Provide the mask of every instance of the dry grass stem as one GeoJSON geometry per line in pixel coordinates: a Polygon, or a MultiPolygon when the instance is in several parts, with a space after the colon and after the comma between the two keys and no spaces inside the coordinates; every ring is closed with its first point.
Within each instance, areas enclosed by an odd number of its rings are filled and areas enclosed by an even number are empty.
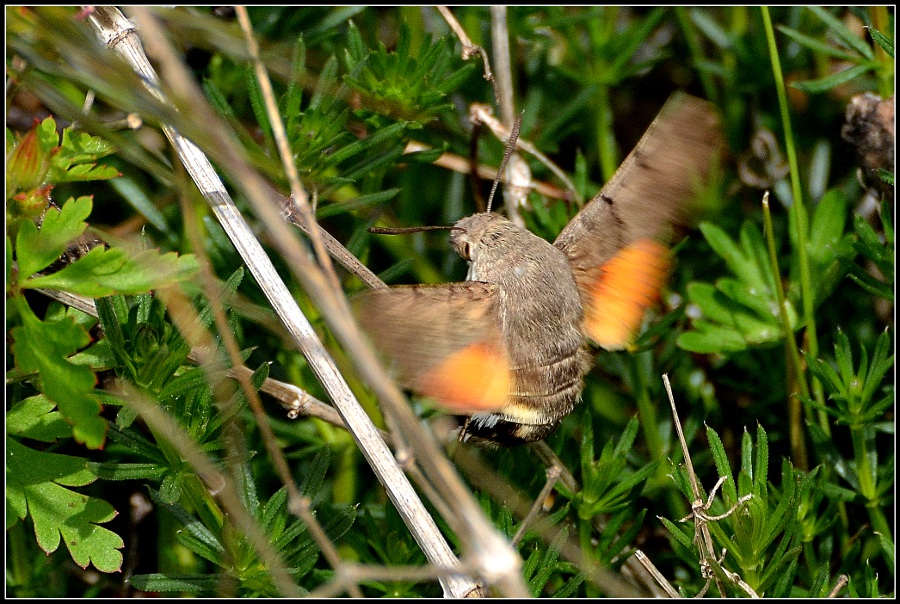
{"type": "Polygon", "coordinates": [[[259,48],[245,6],[235,6],[238,21],[244,34],[247,47],[266,106],[266,110],[280,157],[291,188],[292,199],[299,209],[302,221],[307,227],[309,236],[321,267],[330,281],[335,292],[339,292],[341,287],[333,268],[329,256],[324,247],[317,224],[306,193],[302,186],[288,141],[286,131],[278,109],[271,83],[266,69],[259,56],[259,48]]]}
{"type": "MultiPolygon", "coordinates": [[[[460,41],[463,48],[461,55],[462,59],[467,61],[477,53],[482,57],[484,68],[484,79],[494,84],[494,79],[487,54],[483,48],[472,43],[465,31],[451,12],[446,6],[437,6],[437,9],[447,22],[451,29],[460,41]]],[[[494,85],[495,99],[498,104],[500,103],[500,92],[494,85]]]]}
{"type": "MultiPolygon", "coordinates": [[[[132,8],[169,84],[178,91],[177,98],[202,99],[191,106],[216,140],[216,158],[242,188],[282,254],[346,350],[354,350],[353,363],[378,394],[387,411],[399,415],[404,432],[417,435],[409,440],[418,448],[417,456],[425,465],[427,474],[445,498],[453,501],[459,516],[448,520],[483,565],[479,567],[486,581],[496,583],[507,596],[528,594],[518,572],[522,561],[497,534],[450,466],[424,432],[396,386],[389,380],[346,311],[346,301],[330,289],[326,279],[291,237],[272,206],[263,181],[247,164],[231,139],[222,135],[227,129],[217,127],[218,120],[165,39],[164,34],[146,9],[132,8]]],[[[435,566],[454,567],[458,562],[365,413],[362,409],[246,224],[203,153],[169,126],[164,128],[167,134],[225,230],[325,388],[348,427],[421,547],[435,566]]],[[[155,90],[156,77],[142,53],[134,54],[135,42],[122,46],[122,42],[136,37],[127,20],[122,28],[104,7],[97,7],[102,16],[90,18],[105,42],[122,51],[155,90]]],[[[472,580],[441,580],[446,594],[462,596],[476,588],[472,580]]]]}
{"type": "Polygon", "coordinates": [[[837,582],[827,596],[827,598],[835,598],[839,593],[849,582],[849,576],[842,573],[838,578],[837,582]]]}
{"type": "Polygon", "coordinates": [[[530,527],[547,545],[556,544],[562,557],[574,564],[585,573],[585,579],[603,590],[606,595],[613,597],[632,598],[646,595],[621,575],[602,566],[583,552],[576,540],[570,536],[558,543],[559,533],[567,529],[550,523],[548,516],[538,504],[537,508],[520,493],[489,467],[483,463],[472,447],[459,446],[454,457],[458,464],[466,473],[475,488],[485,491],[495,499],[502,502],[516,517],[525,518],[531,510],[537,509],[530,527]]]}
{"type": "Polygon", "coordinates": [[[531,508],[522,521],[511,541],[514,546],[517,546],[529,526],[534,520],[543,508],[544,504],[561,475],[561,467],[554,465],[547,468],[547,479],[544,486],[535,500],[531,508]]]}
{"type": "MultiPolygon", "coordinates": [[[[632,556],[637,559],[640,564],[652,577],[660,587],[664,590],[665,594],[672,598],[680,598],[680,595],[666,578],[660,572],[642,550],[636,548],[632,556]]],[[[648,586],[653,584],[647,582],[648,586]]]]}
{"type": "MultiPolygon", "coordinates": [[[[471,163],[468,159],[454,153],[444,153],[432,164],[466,175],[472,173],[471,163]]],[[[571,198],[571,194],[552,184],[541,181],[533,181],[532,185],[541,196],[565,200],[571,198]]],[[[484,165],[477,165],[477,175],[481,178],[487,180],[493,179],[499,171],[496,167],[484,165]]],[[[410,153],[429,150],[433,147],[417,141],[409,141],[404,153],[410,153]]],[[[508,183],[506,175],[501,175],[501,182],[508,183]]]]}
{"type": "MultiPolygon", "coordinates": [[[[497,138],[505,144],[510,140],[511,128],[504,124],[494,116],[491,108],[487,105],[479,103],[473,103],[470,107],[470,121],[474,124],[485,124],[497,138]]],[[[525,151],[530,154],[547,167],[566,187],[572,194],[577,203],[581,205],[583,201],[574,184],[565,172],[544,154],[531,142],[520,137],[516,143],[516,148],[525,151]]]]}
{"type": "Polygon", "coordinates": [[[698,597],[706,593],[711,580],[715,581],[720,594],[724,597],[725,593],[724,587],[711,566],[717,564],[729,579],[752,597],[758,597],[750,586],[743,581],[737,573],[733,573],[721,566],[725,554],[724,550],[720,560],[716,558],[708,523],[726,518],[751,498],[749,494],[740,498],[736,504],[724,514],[712,516],[707,513],[712,505],[716,493],[727,477],[720,477],[705,503],[702,498],[699,482],[693,467],[674,400],[668,375],[664,374],[662,377],[669,399],[674,422],[683,453],[694,499],[691,504],[692,512],[682,522],[693,519],[695,524],[695,541],[700,554],[700,569],[707,582],[698,597]]]}
{"type": "MultiPolygon", "coordinates": [[[[511,139],[518,139],[518,128],[512,124],[521,124],[521,115],[516,118],[508,28],[507,23],[507,8],[503,6],[491,6],[491,39],[499,100],[498,104],[502,123],[506,126],[516,130],[516,134],[511,139]]],[[[530,166],[516,153],[511,153],[509,147],[504,156],[513,155],[510,159],[503,162],[508,166],[504,172],[507,184],[503,192],[507,216],[512,222],[520,226],[524,226],[524,220],[520,213],[520,208],[527,206],[527,198],[533,187],[530,166]]]]}

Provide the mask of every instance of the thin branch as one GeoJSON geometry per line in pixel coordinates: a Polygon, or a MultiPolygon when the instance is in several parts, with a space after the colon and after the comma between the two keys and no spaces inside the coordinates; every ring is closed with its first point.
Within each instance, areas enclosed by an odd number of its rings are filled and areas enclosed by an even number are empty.
{"type": "Polygon", "coordinates": [[[259,56],[259,47],[253,32],[247,11],[244,6],[236,6],[235,10],[241,29],[244,34],[248,50],[265,103],[267,113],[279,154],[289,182],[294,203],[298,206],[303,223],[306,227],[320,264],[325,274],[330,280],[335,292],[339,292],[341,288],[331,263],[330,258],[324,247],[316,221],[305,191],[302,187],[287,137],[286,131],[275,100],[271,82],[266,69],[259,56]]]}
{"type": "MultiPolygon", "coordinates": [[[[489,106],[474,102],[470,107],[470,122],[475,123],[481,123],[487,126],[499,140],[505,143],[510,139],[511,129],[498,120],[493,114],[489,106]]],[[[534,144],[520,137],[517,141],[516,147],[532,155],[553,172],[573,195],[579,205],[583,202],[574,184],[564,171],[541,152],[537,148],[534,144]]]]}
{"type": "MultiPolygon", "coordinates": [[[[302,415],[316,418],[327,422],[339,428],[347,430],[346,426],[337,411],[330,405],[317,399],[297,386],[267,377],[261,386],[260,391],[267,393],[277,400],[282,407],[287,410],[288,419],[295,419],[302,415]]],[[[36,291],[95,318],[98,314],[94,300],[86,297],[62,291],[36,288],[36,291]]],[[[244,364],[232,366],[227,373],[228,377],[238,380],[252,376],[253,371],[244,364]]],[[[190,361],[199,365],[207,354],[203,351],[192,349],[187,356],[190,361]]],[[[391,437],[385,432],[379,431],[382,437],[388,443],[391,437]]]]}
{"type": "Polygon", "coordinates": [[[842,573],[838,578],[837,582],[833,588],[826,597],[829,598],[833,598],[837,597],[838,593],[849,583],[849,576],[842,573]]]}
{"type": "MultiPolygon", "coordinates": [[[[465,470],[473,486],[486,492],[499,501],[515,515],[523,518],[535,507],[526,498],[482,462],[471,446],[460,445],[454,457],[458,464],[465,470]]],[[[594,559],[583,551],[575,539],[568,537],[559,546],[560,556],[578,566],[585,574],[585,579],[600,588],[608,595],[614,597],[639,597],[645,594],[620,575],[602,566],[594,559]]],[[[535,512],[535,519],[530,528],[547,544],[553,544],[564,529],[551,523],[546,513],[539,509],[535,512]]]]}
{"type": "Polygon", "coordinates": [[[638,548],[634,550],[633,557],[637,559],[646,571],[654,578],[658,585],[662,587],[667,595],[672,598],[680,598],[680,595],[665,577],[655,566],[646,554],[638,548]]]}
{"type": "MultiPolygon", "coordinates": [[[[521,124],[522,115],[516,116],[512,75],[512,63],[510,54],[509,33],[507,23],[507,7],[500,5],[491,5],[491,40],[499,93],[499,107],[502,123],[515,132],[508,140],[513,141],[518,138],[518,129],[521,124]]],[[[530,167],[520,156],[509,148],[512,143],[507,142],[507,148],[502,165],[507,165],[505,172],[508,185],[504,187],[503,194],[508,220],[524,228],[524,222],[519,209],[526,206],[528,196],[533,187],[530,167]]]]}
{"type": "MultiPolygon", "coordinates": [[[[702,504],[699,482],[693,467],[691,459],[675,404],[668,375],[664,373],[663,380],[669,399],[674,422],[684,456],[686,469],[690,480],[693,498],[692,509],[698,504],[702,504]]],[[[705,523],[698,521],[695,528],[695,535],[700,555],[701,570],[707,579],[707,587],[710,577],[706,564],[708,559],[714,559],[714,548],[709,530],[705,523]]],[[[717,577],[713,577],[721,595],[725,595],[724,587],[717,577]]]]}
{"type": "Polygon", "coordinates": [[[463,48],[461,56],[463,60],[468,60],[477,53],[482,57],[484,68],[484,79],[492,83],[495,95],[495,100],[499,105],[501,100],[499,91],[494,83],[494,78],[490,68],[488,57],[486,51],[481,47],[473,44],[464,30],[455,17],[446,6],[437,6],[437,8],[459,40],[463,48]]]}
{"type": "Polygon", "coordinates": [[[560,483],[573,495],[580,491],[581,488],[577,481],[562,461],[544,440],[531,443],[528,446],[531,451],[541,459],[545,466],[550,467],[554,466],[560,468],[560,483]]]}
{"type": "MultiPolygon", "coordinates": [[[[248,166],[222,123],[211,109],[146,9],[133,8],[167,79],[179,89],[178,98],[192,99],[191,108],[207,127],[215,143],[216,159],[241,187],[281,253],[345,349],[353,351],[352,363],[380,398],[386,413],[395,413],[405,434],[416,435],[409,439],[424,470],[443,497],[451,501],[459,516],[447,519],[473,555],[481,562],[479,568],[486,581],[497,585],[506,596],[528,595],[519,573],[521,560],[490,523],[412,412],[396,385],[389,379],[348,313],[345,299],[331,291],[327,279],[292,238],[270,204],[262,179],[248,166]]],[[[243,219],[203,153],[168,125],[163,128],[231,239],[326,390],[408,526],[432,563],[439,567],[454,567],[458,562],[370,421],[360,406],[243,219]]],[[[105,42],[119,51],[122,41],[131,39],[134,32],[129,22],[124,36],[106,7],[97,7],[97,12],[104,12],[103,18],[90,18],[105,42]]],[[[142,53],[133,53],[134,43],[122,52],[156,92],[156,77],[142,53]]],[[[476,588],[471,580],[446,579],[444,592],[461,597],[476,588]]]]}
{"type": "MultiPolygon", "coordinates": [[[[389,287],[382,280],[352,254],[336,239],[315,222],[318,236],[329,255],[348,271],[355,275],[369,288],[376,289],[389,287]]],[[[285,196],[269,187],[269,196],[277,206],[281,208],[281,218],[290,224],[298,228],[308,236],[310,232],[303,220],[298,214],[298,207],[291,196],[285,196]]]]}
{"type": "MultiPolygon", "coordinates": [[[[433,164],[461,174],[470,174],[472,170],[470,161],[465,157],[451,153],[443,153],[433,164]]],[[[572,195],[552,184],[541,181],[533,181],[532,185],[541,196],[570,201],[572,195]]],[[[498,168],[482,164],[477,167],[477,175],[486,180],[493,179],[498,172],[498,168]]],[[[403,154],[432,150],[430,146],[418,141],[411,140],[407,144],[403,154]]],[[[504,174],[501,178],[501,182],[505,184],[509,182],[504,174]]]]}
{"type": "Polygon", "coordinates": [[[560,477],[561,473],[561,467],[554,465],[547,468],[547,478],[544,486],[534,502],[531,508],[522,521],[511,541],[515,547],[524,535],[527,529],[537,516],[560,477]]]}
{"type": "MultiPolygon", "coordinates": [[[[302,495],[296,484],[264,410],[258,393],[251,383],[249,375],[237,371],[235,375],[255,417],[264,445],[278,475],[288,494],[288,510],[303,521],[325,558],[333,569],[341,565],[340,557],[335,546],[329,539],[315,516],[311,513],[309,498],[302,495]]],[[[207,329],[198,332],[201,339],[193,342],[190,338],[191,331],[187,326],[201,324],[191,303],[182,297],[178,297],[180,312],[169,305],[174,301],[168,290],[162,289],[157,292],[169,309],[170,315],[176,323],[193,351],[211,351],[215,349],[212,335],[207,329]]],[[[188,207],[186,196],[182,196],[182,211],[186,224],[186,229],[192,248],[200,260],[200,281],[207,299],[215,301],[217,293],[212,285],[214,278],[211,272],[195,214],[188,207]]],[[[226,350],[232,367],[243,366],[239,348],[231,331],[223,307],[219,304],[209,304],[221,341],[226,350]]],[[[349,592],[355,597],[364,597],[358,585],[352,585],[349,592]]],[[[210,379],[210,384],[214,386],[214,381],[210,379]]],[[[206,368],[209,363],[202,363],[206,368]]]]}

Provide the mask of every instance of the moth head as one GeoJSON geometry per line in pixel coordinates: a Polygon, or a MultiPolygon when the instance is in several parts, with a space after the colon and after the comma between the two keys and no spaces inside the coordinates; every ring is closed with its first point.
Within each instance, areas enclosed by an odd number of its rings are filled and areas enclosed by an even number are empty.
{"type": "Polygon", "coordinates": [[[481,250],[486,247],[490,247],[491,243],[501,236],[510,224],[508,220],[495,213],[486,212],[473,215],[459,220],[452,228],[450,238],[451,245],[463,259],[469,262],[476,261],[481,250]]]}

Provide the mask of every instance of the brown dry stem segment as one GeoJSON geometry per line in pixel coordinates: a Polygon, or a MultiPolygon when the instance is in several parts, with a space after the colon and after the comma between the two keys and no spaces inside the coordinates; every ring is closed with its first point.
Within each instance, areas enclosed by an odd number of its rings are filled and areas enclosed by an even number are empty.
{"type": "Polygon", "coordinates": [[[659,300],[661,290],[668,276],[670,265],[668,249],[659,242],[649,239],[640,239],[621,250],[595,273],[596,282],[587,289],[585,311],[584,332],[596,343],[606,349],[619,349],[628,345],[639,328],[647,309],[659,300]]]}

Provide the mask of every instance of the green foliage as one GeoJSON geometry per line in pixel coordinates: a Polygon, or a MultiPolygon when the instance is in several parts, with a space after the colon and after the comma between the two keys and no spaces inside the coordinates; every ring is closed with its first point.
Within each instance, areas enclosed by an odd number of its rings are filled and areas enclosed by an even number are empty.
{"type": "Polygon", "coordinates": [[[855,216],[854,221],[854,229],[858,239],[854,243],[855,250],[878,269],[883,279],[875,278],[859,265],[853,265],[850,277],[864,289],[875,296],[894,302],[894,233],[892,219],[892,214],[886,197],[882,203],[882,210],[880,216],[883,235],[879,235],[862,216],[855,216]]]}
{"type": "Polygon", "coordinates": [[[69,314],[43,321],[36,317],[23,299],[19,298],[16,305],[22,324],[12,330],[13,343],[11,347],[19,371],[28,374],[36,374],[40,382],[41,391],[51,400],[58,404],[61,414],[72,424],[74,439],[92,448],[100,448],[104,443],[107,421],[100,416],[101,404],[93,392],[95,376],[89,368],[73,364],[68,358],[89,342],[88,334],[82,327],[78,326],[69,314]]]}
{"type": "Polygon", "coordinates": [[[132,254],[121,248],[95,247],[78,260],[51,274],[35,275],[39,271],[45,269],[65,251],[71,240],[81,235],[88,226],[84,221],[91,212],[92,204],[90,197],[82,197],[65,203],[60,211],[49,209],[45,215],[40,230],[32,221],[24,221],[19,230],[14,249],[18,260],[18,279],[14,286],[22,289],[33,288],[49,288],[92,297],[108,296],[113,293],[136,293],[189,279],[196,271],[197,265],[192,255],[179,257],[173,253],[161,255],[149,249],[132,254]]]}
{"type": "Polygon", "coordinates": [[[358,29],[351,22],[348,31],[347,48],[343,59],[349,74],[343,79],[353,89],[364,95],[368,106],[376,109],[359,110],[355,113],[374,126],[386,126],[385,117],[396,115],[414,123],[411,127],[420,128],[440,114],[452,109],[452,105],[446,102],[447,95],[459,86],[474,71],[474,65],[468,63],[451,72],[452,55],[447,37],[432,43],[431,36],[426,36],[419,49],[413,54],[409,26],[401,24],[396,48],[390,52],[380,41],[374,50],[367,49],[358,29]]]}
{"type": "Polygon", "coordinates": [[[30,448],[11,437],[26,438],[49,443],[69,437],[91,449],[103,448],[109,424],[101,415],[101,398],[95,390],[95,366],[74,362],[77,353],[91,341],[87,330],[95,323],[79,312],[52,305],[43,319],[36,316],[22,291],[41,287],[100,297],[118,291],[130,293],[185,280],[197,269],[192,257],[160,256],[152,251],[130,254],[121,249],[98,247],[67,266],[46,276],[39,273],[51,266],[86,229],[93,202],[88,196],[71,199],[60,208],[48,207],[51,189],[62,183],[109,179],[120,175],[116,169],[92,163],[115,151],[105,140],[66,128],[60,141],[53,118],[47,118],[17,141],[7,132],[8,165],[12,177],[7,180],[8,218],[6,269],[10,308],[19,324],[10,330],[15,380],[30,380],[42,394],[22,400],[7,412],[7,503],[9,527],[28,517],[33,524],[38,546],[47,554],[57,551],[61,535],[73,560],[84,569],[91,563],[98,570],[109,573],[121,570],[123,541],[118,535],[99,525],[110,521],[117,513],[108,502],[64,488],[85,486],[97,480],[84,459],[30,448]]]}
{"type": "MultiPolygon", "coordinates": [[[[67,128],[63,131],[62,142],[56,132],[56,121],[49,116],[18,140],[7,128],[7,173],[6,196],[8,200],[49,184],[54,185],[65,182],[104,180],[120,176],[119,172],[110,166],[95,164],[97,160],[112,154],[116,150],[101,138],[67,128]]],[[[16,209],[8,208],[8,213],[16,209]]]]}
{"type": "Polygon", "coordinates": [[[91,563],[99,571],[109,573],[121,570],[123,540],[115,533],[99,525],[110,521],[117,513],[108,502],[73,491],[67,487],[81,487],[92,483],[98,478],[88,469],[86,461],[82,458],[35,450],[20,444],[13,436],[52,441],[64,436],[65,429],[59,417],[50,417],[54,403],[34,397],[16,405],[9,413],[11,420],[7,424],[6,452],[7,512],[7,529],[28,516],[32,520],[38,545],[47,555],[56,551],[62,538],[73,560],[84,569],[91,563]]]}
{"type": "MultiPolygon", "coordinates": [[[[809,496],[811,481],[805,474],[794,470],[786,459],[782,465],[780,488],[775,487],[768,479],[769,452],[766,431],[759,425],[755,445],[748,433],[744,432],[741,448],[741,469],[735,483],[725,448],[716,432],[707,427],[710,449],[719,474],[726,479],[722,484],[721,495],[705,513],[717,518],[706,522],[713,540],[714,554],[723,551],[727,552],[721,566],[736,573],[760,596],[781,597],[788,595],[796,568],[796,559],[801,550],[802,526],[798,513],[798,499],[809,496]]],[[[699,568],[700,556],[694,536],[688,528],[666,520],[665,524],[673,538],[678,542],[681,558],[699,568]]],[[[693,501],[693,496],[685,468],[673,466],[673,475],[683,494],[693,501]]],[[[726,593],[731,596],[743,594],[741,589],[726,579],[726,593]]],[[[718,564],[714,559],[711,563],[715,571],[718,564]]]]}
{"type": "MultiPolygon", "coordinates": [[[[159,493],[150,493],[154,500],[163,510],[175,517],[185,530],[177,532],[178,541],[191,552],[208,561],[221,572],[190,574],[173,574],[157,573],[133,576],[131,580],[138,589],[155,592],[188,594],[202,596],[231,592],[243,597],[271,597],[279,594],[269,579],[267,571],[247,542],[222,522],[210,526],[181,506],[166,502],[159,493]]],[[[299,585],[308,582],[319,555],[319,550],[304,524],[287,512],[287,491],[284,486],[262,505],[256,498],[256,488],[249,468],[245,463],[241,475],[246,481],[243,485],[245,503],[257,519],[299,585]]],[[[333,510],[323,527],[328,539],[338,539],[353,525],[356,514],[352,508],[340,507],[333,510]]],[[[311,485],[322,478],[328,467],[327,455],[323,463],[318,464],[317,474],[311,477],[311,485]]]]}
{"type": "MultiPolygon", "coordinates": [[[[803,34],[789,27],[779,26],[779,31],[806,47],[818,53],[852,64],[854,66],[815,80],[792,82],[792,86],[805,92],[816,93],[825,92],[869,72],[876,71],[883,66],[876,60],[873,49],[856,35],[849,27],[827,9],[822,7],[811,6],[807,8],[825,24],[838,46],[834,46],[803,34]]],[[[872,30],[873,39],[893,57],[893,43],[879,31],[872,30]]]]}
{"type": "Polygon", "coordinates": [[[639,424],[636,418],[632,418],[615,446],[611,440],[605,445],[598,459],[594,460],[594,447],[593,430],[589,422],[584,422],[581,448],[583,490],[574,497],[573,504],[582,519],[589,519],[601,514],[611,514],[631,505],[643,486],[644,481],[656,468],[657,462],[651,463],[634,472],[628,471],[627,453],[633,445],[637,434],[639,424]]]}
{"type": "Polygon", "coordinates": [[[822,382],[832,404],[824,407],[824,411],[835,418],[836,424],[848,426],[853,450],[853,459],[848,459],[820,432],[813,433],[826,452],[826,457],[837,473],[855,493],[849,500],[864,507],[876,532],[882,554],[892,561],[894,556],[894,539],[883,509],[892,500],[895,482],[893,451],[884,459],[879,459],[878,435],[883,432],[893,437],[893,427],[884,423],[885,413],[895,405],[894,385],[884,383],[884,378],[894,367],[894,355],[888,356],[891,344],[888,332],[884,332],[878,337],[870,359],[865,347],[861,347],[858,368],[854,369],[852,351],[849,338],[839,330],[835,344],[835,363],[837,371],[824,360],[807,358],[812,372],[822,382]]]}
{"type": "MultiPolygon", "coordinates": [[[[741,351],[753,346],[771,345],[780,341],[783,336],[772,270],[766,256],[765,245],[757,227],[747,222],[742,226],[739,245],[718,227],[706,222],[699,227],[713,251],[723,259],[734,276],[719,279],[715,285],[699,282],[688,285],[687,291],[690,301],[697,305],[703,317],[694,320],[694,330],[680,334],[678,344],[689,351],[704,353],[741,351]]],[[[791,331],[797,327],[798,319],[792,303],[787,306],[791,331]]]]}

